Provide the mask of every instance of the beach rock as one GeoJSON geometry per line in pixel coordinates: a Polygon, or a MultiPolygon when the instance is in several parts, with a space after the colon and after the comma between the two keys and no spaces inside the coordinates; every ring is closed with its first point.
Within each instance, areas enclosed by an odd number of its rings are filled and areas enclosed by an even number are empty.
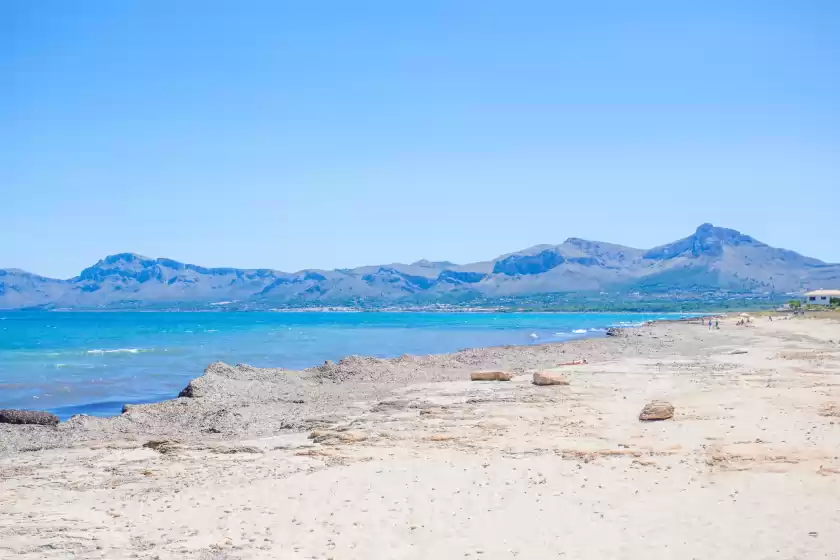
{"type": "Polygon", "coordinates": [[[563,366],[584,365],[588,363],[586,359],[582,359],[578,360],[574,360],[557,364],[558,367],[563,366]]]}
{"type": "Polygon", "coordinates": [[[509,372],[495,371],[477,371],[471,373],[471,381],[509,381],[513,378],[514,374],[509,372]]]}
{"type": "Polygon", "coordinates": [[[488,418],[480,420],[476,425],[481,428],[493,430],[494,429],[503,429],[508,428],[511,424],[510,420],[503,418],[498,417],[494,418],[488,418]]]}
{"type": "Polygon", "coordinates": [[[42,411],[21,410],[9,409],[0,409],[0,423],[15,424],[26,424],[35,425],[56,426],[59,422],[59,418],[54,414],[42,411]]]}
{"type": "Polygon", "coordinates": [[[343,443],[352,443],[364,441],[368,439],[368,435],[366,433],[359,431],[346,431],[344,432],[339,432],[338,435],[339,440],[343,443]]]}
{"type": "Polygon", "coordinates": [[[644,421],[654,421],[672,418],[674,413],[674,406],[666,401],[651,401],[644,407],[639,416],[639,420],[644,421]]]}
{"type": "Polygon", "coordinates": [[[612,327],[606,329],[606,336],[613,337],[618,337],[625,336],[625,330],[620,328],[612,327]]]}
{"type": "Polygon", "coordinates": [[[175,440],[148,440],[142,447],[151,449],[161,454],[168,454],[176,452],[183,449],[183,445],[179,442],[175,440]]]}
{"type": "Polygon", "coordinates": [[[309,434],[308,438],[314,442],[326,445],[334,445],[342,443],[354,443],[366,440],[368,437],[366,433],[358,431],[327,431],[315,430],[309,434]]]}
{"type": "Polygon", "coordinates": [[[538,386],[559,385],[569,385],[568,379],[558,373],[548,372],[538,372],[533,374],[533,384],[538,386]]]}

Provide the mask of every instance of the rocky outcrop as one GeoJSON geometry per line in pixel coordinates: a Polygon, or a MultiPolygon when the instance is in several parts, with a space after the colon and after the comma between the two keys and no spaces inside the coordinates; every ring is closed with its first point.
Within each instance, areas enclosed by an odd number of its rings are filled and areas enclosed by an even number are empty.
{"type": "Polygon", "coordinates": [[[438,279],[439,282],[445,282],[455,284],[461,283],[468,284],[472,284],[477,283],[487,277],[487,274],[479,272],[471,272],[467,271],[463,272],[451,270],[444,270],[439,274],[438,279]]]}
{"type": "MultiPolygon", "coordinates": [[[[303,380],[299,372],[294,372],[277,368],[257,368],[244,364],[230,365],[219,361],[206,367],[203,375],[190,381],[178,395],[180,399],[212,400],[230,403],[243,401],[254,402],[281,402],[292,403],[304,399],[303,380]]],[[[128,409],[133,412],[134,406],[128,409]]]]}
{"type": "Polygon", "coordinates": [[[509,256],[496,262],[493,269],[493,274],[516,275],[534,275],[546,272],[563,264],[566,260],[564,256],[556,251],[548,249],[541,252],[535,255],[523,255],[517,254],[509,256]]]}
{"type": "Polygon", "coordinates": [[[59,422],[59,418],[52,413],[41,411],[6,409],[0,409],[0,423],[15,424],[43,425],[48,426],[56,426],[59,422]]]}

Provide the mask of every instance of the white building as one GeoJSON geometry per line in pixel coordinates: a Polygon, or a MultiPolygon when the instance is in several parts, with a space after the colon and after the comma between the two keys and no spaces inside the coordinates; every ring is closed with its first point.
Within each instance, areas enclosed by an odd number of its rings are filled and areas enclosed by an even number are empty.
{"type": "Polygon", "coordinates": [[[840,298],[840,290],[816,290],[804,294],[805,298],[805,305],[822,305],[829,306],[832,298],[840,298]]]}

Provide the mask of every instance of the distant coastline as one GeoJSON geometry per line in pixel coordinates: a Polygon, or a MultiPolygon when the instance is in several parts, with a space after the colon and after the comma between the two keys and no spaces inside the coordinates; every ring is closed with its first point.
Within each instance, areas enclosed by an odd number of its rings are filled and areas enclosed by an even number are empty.
{"type": "Polygon", "coordinates": [[[227,309],[202,307],[124,308],[61,308],[39,309],[0,309],[0,317],[5,313],[196,313],[217,314],[240,313],[270,313],[293,314],[318,313],[356,313],[365,314],[390,313],[488,314],[499,313],[556,314],[567,314],[584,313],[588,314],[609,313],[623,314],[644,313],[673,313],[718,314],[749,311],[772,311],[791,298],[785,297],[770,300],[750,301],[745,302],[739,298],[734,298],[723,305],[718,302],[705,305],[696,301],[689,305],[681,304],[677,301],[671,303],[659,301],[648,305],[580,306],[553,307],[549,308],[527,307],[463,307],[441,308],[435,306],[423,307],[410,306],[404,307],[308,307],[227,309]]]}
{"type": "Polygon", "coordinates": [[[765,310],[773,310],[786,303],[792,298],[788,295],[766,296],[762,297],[734,295],[726,298],[717,297],[709,298],[697,297],[689,299],[647,298],[610,303],[589,301],[584,297],[565,304],[550,303],[540,304],[533,302],[529,305],[460,306],[435,304],[424,306],[413,305],[399,306],[390,305],[384,306],[371,305],[362,307],[336,306],[316,306],[262,307],[253,306],[231,307],[200,305],[180,305],[153,307],[93,308],[81,307],[51,308],[0,309],[0,314],[25,312],[66,313],[120,313],[125,312],[152,313],[255,313],[443,313],[477,314],[500,313],[719,313],[765,310]]]}

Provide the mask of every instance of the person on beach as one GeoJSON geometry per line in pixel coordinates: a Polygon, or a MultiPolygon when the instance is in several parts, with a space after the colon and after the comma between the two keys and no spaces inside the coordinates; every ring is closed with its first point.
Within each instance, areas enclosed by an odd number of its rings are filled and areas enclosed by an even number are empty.
{"type": "Polygon", "coordinates": [[[718,330],[719,330],[719,320],[717,319],[715,319],[715,329],[718,330]]]}
{"type": "Polygon", "coordinates": [[[708,325],[710,331],[712,328],[712,319],[710,318],[708,322],[708,325]]]}

